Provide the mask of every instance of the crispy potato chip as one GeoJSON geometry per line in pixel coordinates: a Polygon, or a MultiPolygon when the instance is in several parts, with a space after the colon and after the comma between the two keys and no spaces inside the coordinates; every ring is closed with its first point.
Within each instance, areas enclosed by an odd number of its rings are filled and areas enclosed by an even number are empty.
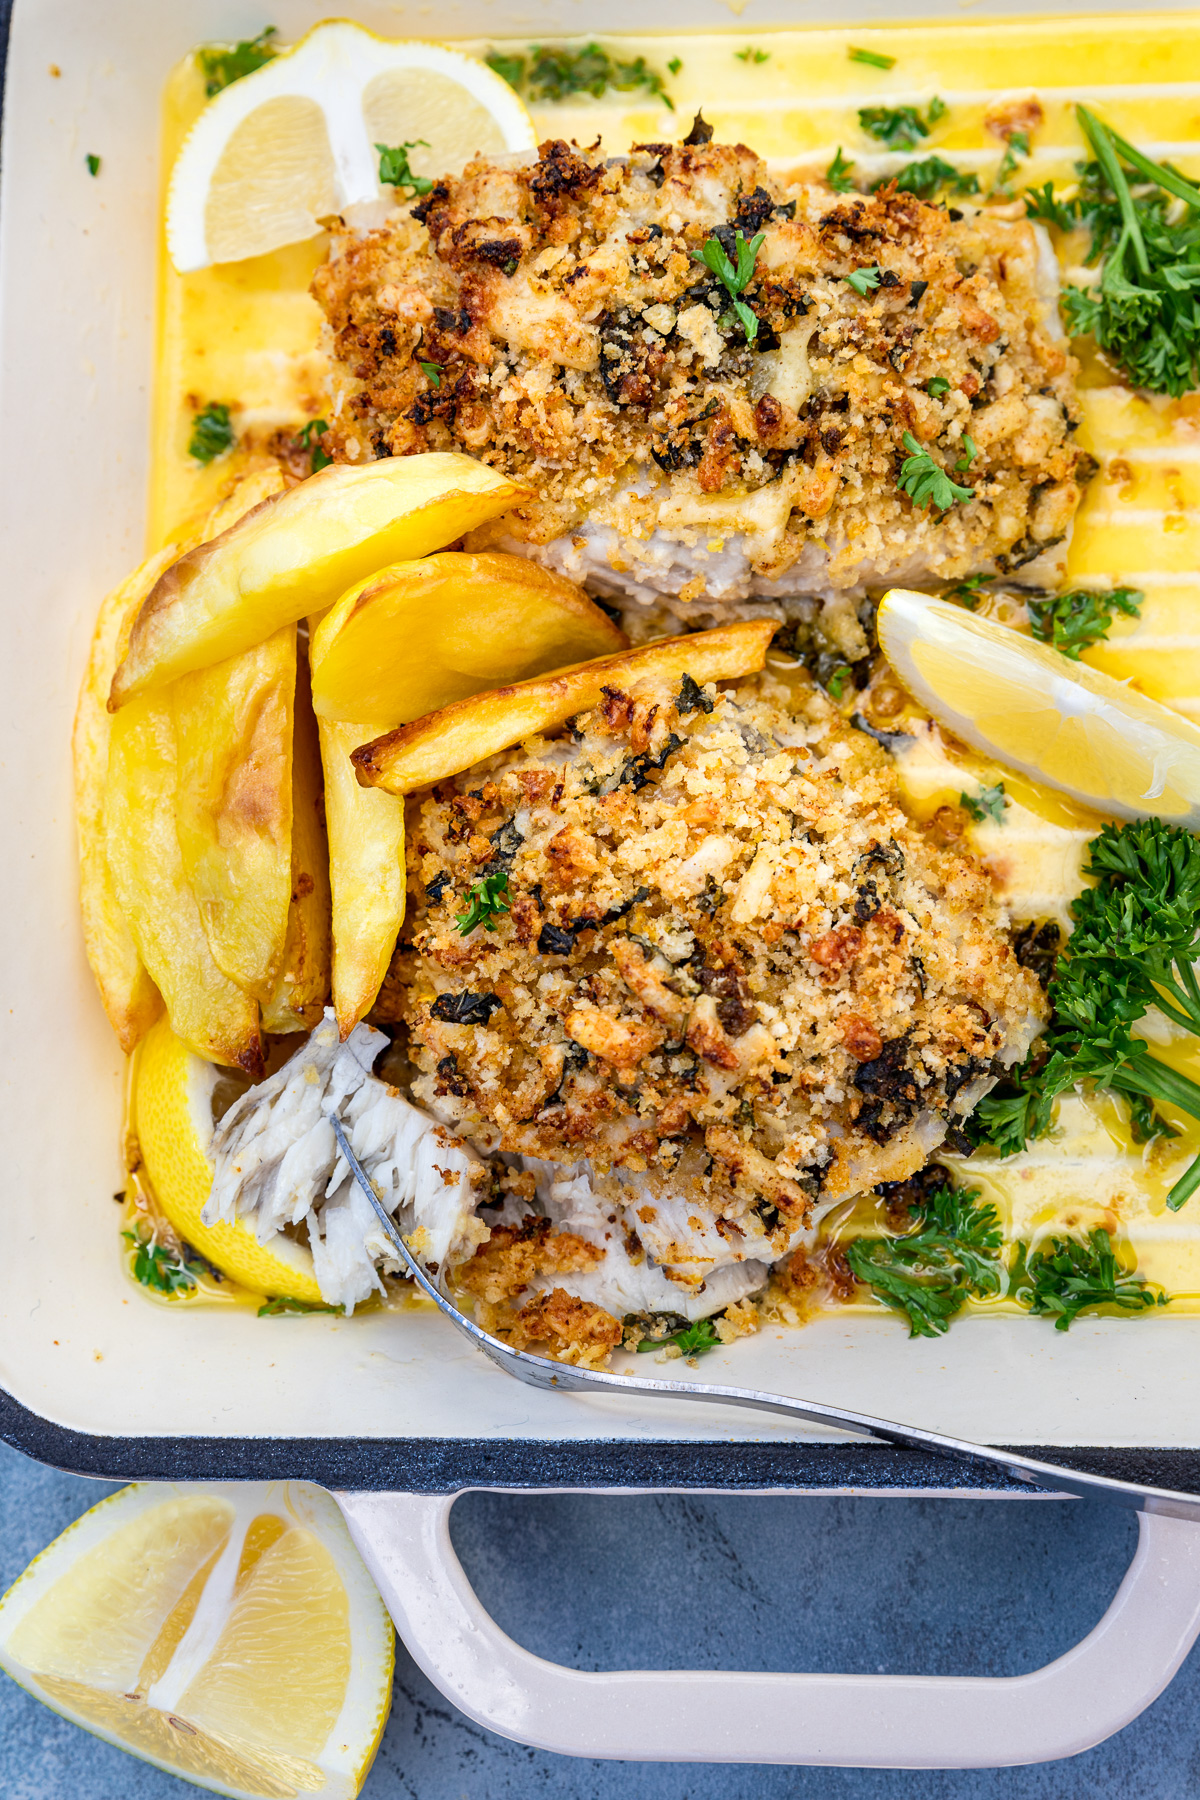
{"type": "Polygon", "coordinates": [[[125,657],[114,676],[108,705],[114,710],[144,692],[253,648],[283,627],[333,604],[349,587],[389,563],[427,554],[510,507],[525,490],[485,465],[458,453],[433,453],[353,465],[334,465],[260,504],[216,538],[189,551],[161,576],[136,617],[125,657]]]}
{"type": "Polygon", "coordinates": [[[313,699],[318,716],[329,719],[380,722],[391,728],[500,682],[510,682],[587,657],[612,654],[628,647],[626,636],[578,586],[523,557],[495,552],[472,554],[450,551],[386,568],[346,593],[322,620],[313,638],[313,699]]]}
{"type": "Polygon", "coordinates": [[[678,681],[686,673],[699,683],[740,677],[761,669],[778,621],[768,619],[743,622],[681,637],[671,638],[459,701],[360,745],[352,755],[360,783],[398,795],[409,793],[468,768],[534,734],[543,733],[598,705],[605,687],[628,688],[645,679],[678,681]]]}

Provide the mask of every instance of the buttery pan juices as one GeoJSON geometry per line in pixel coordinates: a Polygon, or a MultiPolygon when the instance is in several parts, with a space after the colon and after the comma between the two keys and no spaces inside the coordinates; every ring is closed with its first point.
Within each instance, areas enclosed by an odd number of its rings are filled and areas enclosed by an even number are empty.
{"type": "Polygon", "coordinates": [[[125,1247],[134,1279],[169,1305],[232,1298],[269,1315],[409,1303],[389,1246],[336,1147],[334,1115],[425,1268],[510,1342],[586,1364],[638,1349],[690,1356],[832,1308],[893,1309],[913,1335],[936,1336],[964,1309],[1027,1310],[1056,1324],[1196,1304],[1195,1248],[1169,1224],[1199,1182],[1200,659],[1195,631],[1200,206],[1183,100],[1121,81],[1126,27],[1108,20],[1073,48],[1079,95],[1063,98],[1058,25],[768,33],[758,44],[699,36],[665,60],[657,40],[444,47],[380,39],[346,22],[198,50],[171,76],[152,557],[103,604],[75,731],[85,939],[107,1013],[132,1061],[125,1247]]]}

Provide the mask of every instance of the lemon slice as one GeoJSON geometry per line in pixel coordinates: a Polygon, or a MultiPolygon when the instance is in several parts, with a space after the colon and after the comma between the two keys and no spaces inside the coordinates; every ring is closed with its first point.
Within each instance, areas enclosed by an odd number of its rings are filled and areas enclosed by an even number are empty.
{"type": "Polygon", "coordinates": [[[878,614],[878,639],[887,659],[913,696],[935,717],[976,749],[1106,815],[1129,819],[1155,817],[1200,830],[1200,729],[1177,713],[1105,675],[1011,629],[973,616],[954,605],[900,589],[886,593],[878,614]]]}
{"type": "Polygon", "coordinates": [[[279,1233],[263,1246],[241,1221],[204,1226],[200,1213],[210,1194],[213,1170],[208,1152],[213,1130],[213,1097],[218,1084],[235,1078],[227,1071],[195,1055],[162,1018],[152,1027],[136,1050],[133,1078],[133,1123],[153,1195],[171,1224],[204,1258],[252,1292],[320,1304],[322,1299],[308,1248],[279,1233]]]}
{"type": "Polygon", "coordinates": [[[326,220],[354,205],[393,198],[380,184],[377,145],[428,144],[411,152],[410,167],[419,177],[460,173],[470,156],[534,148],[537,139],[528,113],[509,85],[483,62],[443,46],[411,40],[386,40],[346,20],[317,25],[299,44],[221,91],[203,111],[181,149],[171,177],[167,208],[167,241],[173,263],[180,273],[256,256],[315,235],[326,220]]]}
{"type": "Polygon", "coordinates": [[[250,1800],[303,1794],[345,1800],[358,1794],[374,1758],[389,1710],[393,1667],[392,1624],[330,1496],[307,1483],[225,1484],[213,1489],[154,1483],[127,1487],[90,1510],[41,1553],[0,1601],[0,1665],[17,1683],[58,1713],[147,1762],[209,1790],[250,1800]]]}

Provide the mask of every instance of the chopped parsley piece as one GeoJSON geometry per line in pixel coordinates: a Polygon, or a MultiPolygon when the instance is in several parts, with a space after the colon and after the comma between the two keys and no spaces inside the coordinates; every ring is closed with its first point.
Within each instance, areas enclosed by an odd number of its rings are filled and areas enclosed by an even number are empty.
{"type": "Polygon", "coordinates": [[[325,467],[330,466],[333,459],[325,453],[319,441],[328,430],[328,423],[322,419],[316,419],[308,422],[297,435],[299,444],[311,453],[311,465],[314,473],[325,467]]]}
{"type": "Polygon", "coordinates": [[[1131,588],[1118,587],[1106,591],[1076,590],[1044,600],[1029,599],[1026,603],[1033,635],[1056,648],[1073,660],[1078,660],[1081,653],[1107,637],[1116,612],[1132,618],[1139,617],[1144,598],[1143,591],[1131,588]]]}
{"type": "Polygon", "coordinates": [[[220,45],[202,47],[197,53],[199,64],[206,83],[206,97],[211,98],[234,82],[252,73],[274,58],[279,53],[271,40],[278,35],[276,26],[267,26],[253,39],[240,41],[232,47],[220,45]]]}
{"type": "Polygon", "coordinates": [[[721,1341],[711,1318],[703,1318],[672,1334],[661,1338],[643,1338],[636,1347],[640,1353],[662,1348],[668,1344],[675,1344],[686,1358],[691,1358],[721,1347],[721,1341]]]}
{"type": "MultiPolygon", "coordinates": [[[[1193,1036],[1200,1036],[1200,986],[1195,967],[1200,950],[1200,840],[1184,829],[1151,818],[1118,826],[1106,825],[1091,843],[1084,873],[1095,879],[1070,905],[1075,928],[1060,954],[1048,990],[1054,1014],[1034,1055],[979,1103],[970,1127],[972,1138],[1010,1156],[1050,1130],[1055,1099],[1083,1080],[1099,1089],[1170,1105],[1200,1120],[1200,1083],[1151,1054],[1151,1046],[1132,1029],[1152,1006],[1193,1036]]],[[[1200,1184],[1200,1155],[1167,1193],[1167,1207],[1177,1211],[1200,1184]]]]}
{"type": "Polygon", "coordinates": [[[978,574],[966,577],[944,589],[941,598],[963,606],[969,610],[975,610],[983,596],[989,577],[978,574]]]}
{"type": "Polygon", "coordinates": [[[1000,1252],[1002,1237],[999,1219],[992,1205],[979,1205],[979,1191],[958,1188],[947,1182],[907,1208],[915,1224],[912,1233],[894,1237],[857,1237],[844,1244],[844,1255],[856,1280],[870,1287],[880,1300],[907,1319],[911,1338],[941,1336],[969,1297],[990,1297],[1002,1290],[1000,1252]]]}
{"type": "Polygon", "coordinates": [[[926,383],[926,391],[932,398],[940,398],[951,390],[951,382],[943,376],[935,376],[926,383]]]}
{"type": "Polygon", "coordinates": [[[1007,184],[1017,168],[1020,159],[1030,154],[1030,141],[1028,132],[1020,131],[1012,131],[1008,137],[1004,154],[998,167],[993,193],[1007,193],[1007,184]]]}
{"type": "Polygon", "coordinates": [[[510,911],[506,897],[508,886],[508,873],[503,869],[483,877],[468,891],[466,908],[456,916],[460,935],[466,936],[482,923],[489,932],[495,932],[495,916],[510,911]]]}
{"type": "Polygon", "coordinates": [[[678,57],[673,57],[668,61],[667,66],[669,72],[673,75],[678,75],[683,67],[682,59],[678,57]]]}
{"type": "Polygon", "coordinates": [[[976,796],[972,797],[965,793],[960,794],[959,803],[975,822],[980,823],[988,818],[998,825],[1003,823],[1004,812],[1009,803],[1002,781],[992,786],[981,785],[976,796]]]}
{"type": "Polygon", "coordinates": [[[961,440],[963,452],[954,465],[956,472],[962,472],[969,469],[978,454],[978,450],[974,440],[969,434],[964,432],[961,440]]]}
{"type": "Polygon", "coordinates": [[[847,664],[841,664],[833,670],[825,684],[827,691],[836,702],[840,702],[843,696],[846,685],[853,677],[853,671],[847,664]]]}
{"type": "Polygon", "coordinates": [[[747,64],[751,63],[758,64],[765,63],[770,57],[770,53],[754,47],[748,47],[741,51],[734,53],[737,60],[747,64]]]}
{"type": "Polygon", "coordinates": [[[976,195],[980,190],[977,176],[972,172],[962,172],[940,155],[933,155],[905,165],[892,176],[883,176],[872,186],[875,191],[894,180],[899,191],[909,192],[922,199],[931,200],[939,191],[948,190],[958,196],[976,195]]]}
{"type": "Polygon", "coordinates": [[[957,502],[971,500],[974,496],[974,489],[961,486],[925,451],[909,431],[905,431],[902,438],[903,447],[910,453],[902,465],[897,483],[901,491],[907,494],[916,505],[925,506],[931,504],[940,511],[946,511],[957,502]]]}
{"type": "Polygon", "coordinates": [[[188,454],[202,465],[207,465],[233,447],[235,436],[228,406],[220,403],[211,403],[195,416],[188,445],[188,454]]]}
{"type": "Polygon", "coordinates": [[[853,62],[887,71],[895,66],[897,58],[886,54],[859,47],[848,47],[848,59],[853,62]]]}
{"type": "Polygon", "coordinates": [[[419,365],[423,373],[435,388],[439,388],[441,384],[442,369],[440,365],[430,361],[419,360],[419,365]]]}
{"type": "Polygon", "coordinates": [[[929,134],[932,127],[946,112],[945,102],[934,95],[924,116],[915,106],[905,105],[895,107],[875,106],[859,109],[858,116],[860,126],[866,134],[893,150],[915,149],[929,134]]]}
{"type": "Polygon", "coordinates": [[[1035,1315],[1054,1316],[1056,1330],[1067,1330],[1081,1311],[1108,1306],[1132,1312],[1167,1304],[1168,1296],[1159,1285],[1120,1268],[1107,1231],[1095,1228],[1084,1242],[1076,1238],[1056,1238],[1030,1255],[1028,1244],[1019,1243],[1012,1290],[1014,1297],[1035,1315]]]}
{"type": "Polygon", "coordinates": [[[88,153],[85,158],[85,162],[89,173],[92,177],[98,176],[101,168],[101,157],[93,153],[88,153]]]}
{"type": "Polygon", "coordinates": [[[197,1277],[206,1272],[206,1265],[201,1261],[174,1254],[150,1236],[144,1236],[140,1228],[122,1231],[122,1237],[134,1246],[132,1273],[140,1284],[162,1294],[176,1294],[195,1288],[197,1277]]]}
{"type": "Polygon", "coordinates": [[[671,111],[675,109],[661,76],[640,56],[628,62],[615,57],[600,43],[593,41],[578,49],[534,45],[527,54],[494,52],[485,58],[490,67],[525,97],[536,102],[554,102],[585,92],[598,99],[610,88],[621,93],[642,90],[662,101],[671,111]]]}
{"type": "Polygon", "coordinates": [[[825,171],[825,180],[837,192],[842,193],[854,191],[855,184],[850,177],[850,172],[855,166],[853,162],[844,158],[841,146],[838,147],[835,157],[825,171]]]}
{"type": "MultiPolygon", "coordinates": [[[[1200,384],[1200,190],[1174,170],[1151,160],[1080,105],[1076,110],[1097,162],[1083,166],[1080,193],[1060,210],[1069,223],[1087,223],[1092,233],[1088,262],[1103,258],[1098,286],[1065,288],[1062,299],[1065,321],[1071,334],[1091,333],[1100,349],[1121,368],[1132,385],[1176,398],[1200,384]],[[1135,170],[1136,196],[1122,163],[1135,170]],[[1181,217],[1172,202],[1185,203],[1181,217]]],[[[1060,212],[1051,192],[1042,198],[1027,196],[1027,210],[1060,212]]]]}
{"type": "Polygon", "coordinates": [[[753,276],[756,257],[766,234],[758,233],[747,243],[739,229],[735,234],[736,269],[719,239],[714,235],[707,239],[701,252],[691,252],[693,259],[705,264],[722,283],[731,297],[733,310],[743,328],[747,343],[754,342],[758,331],[758,318],[740,296],[753,276]]]}
{"type": "Polygon", "coordinates": [[[853,271],[845,277],[846,282],[856,293],[865,298],[869,292],[879,287],[882,272],[877,264],[853,271]]]}
{"type": "Polygon", "coordinates": [[[278,1296],[265,1302],[257,1311],[257,1317],[296,1315],[313,1313],[342,1314],[345,1308],[340,1304],[329,1304],[309,1302],[288,1296],[278,1296]]]}
{"type": "Polygon", "coordinates": [[[426,140],[414,140],[390,147],[376,142],[375,148],[379,155],[379,180],[382,185],[409,189],[415,196],[429,193],[433,186],[432,179],[413,175],[409,165],[408,152],[415,147],[430,147],[426,140]]]}

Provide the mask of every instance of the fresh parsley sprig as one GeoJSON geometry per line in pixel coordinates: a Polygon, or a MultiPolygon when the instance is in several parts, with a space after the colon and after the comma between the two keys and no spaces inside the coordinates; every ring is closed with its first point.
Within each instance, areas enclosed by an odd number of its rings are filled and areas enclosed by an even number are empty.
{"type": "Polygon", "coordinates": [[[844,158],[840,144],[834,158],[825,170],[825,180],[836,192],[843,193],[855,191],[855,184],[850,174],[854,167],[853,161],[844,158]]]}
{"type": "Polygon", "coordinates": [[[206,84],[206,96],[210,99],[229,85],[260,68],[279,53],[272,40],[278,36],[277,27],[268,24],[254,39],[240,41],[233,46],[219,45],[202,46],[196,54],[206,84]]]}
{"type": "Polygon", "coordinates": [[[122,1231],[122,1237],[133,1246],[132,1273],[140,1284],[157,1292],[170,1295],[186,1292],[195,1287],[199,1276],[206,1273],[206,1265],[201,1261],[171,1252],[151,1235],[144,1235],[140,1228],[122,1231]]]}
{"type": "Polygon", "coordinates": [[[748,243],[739,229],[735,235],[736,268],[716,235],[709,236],[700,252],[691,252],[693,260],[701,262],[721,281],[731,299],[733,310],[742,326],[748,344],[754,342],[758,331],[758,317],[740,297],[753,276],[757,255],[766,234],[759,232],[748,243]]]}
{"type": "Polygon", "coordinates": [[[939,97],[933,96],[924,115],[913,105],[889,107],[884,105],[861,108],[858,113],[859,124],[865,133],[892,150],[914,149],[929,135],[932,128],[946,113],[947,107],[939,97]]]}
{"type": "Polygon", "coordinates": [[[675,107],[662,78],[641,56],[624,61],[594,40],[579,49],[533,45],[526,54],[494,51],[485,58],[490,67],[526,98],[538,102],[553,102],[586,92],[599,100],[609,88],[619,92],[644,91],[673,111],[675,107]]]}
{"type": "Polygon", "coordinates": [[[957,503],[974,499],[975,489],[958,485],[952,478],[917,441],[911,432],[904,431],[901,442],[909,454],[900,469],[897,485],[918,507],[932,505],[943,512],[957,503]]]}
{"type": "Polygon", "coordinates": [[[1175,171],[1150,159],[1080,104],[1076,114],[1097,160],[1083,168],[1080,193],[1067,203],[1056,201],[1049,183],[1040,195],[1031,190],[1026,197],[1027,212],[1066,228],[1087,222],[1093,235],[1087,261],[1104,260],[1096,287],[1066,286],[1061,302],[1070,332],[1092,335],[1105,354],[1121,367],[1133,385],[1177,398],[1200,384],[1200,190],[1175,171]],[[1135,193],[1122,163],[1128,164],[1152,191],[1135,193]],[[1184,202],[1184,216],[1175,218],[1171,200],[1184,202]]]}
{"type": "Polygon", "coordinates": [[[1075,1238],[1055,1238],[1031,1254],[1027,1243],[1019,1243],[1011,1291],[1016,1300],[1036,1315],[1054,1316],[1056,1330],[1067,1330],[1081,1312],[1108,1306],[1134,1312],[1168,1304],[1168,1296],[1159,1285],[1121,1268],[1106,1229],[1093,1229],[1085,1242],[1075,1238]]]}
{"type": "Polygon", "coordinates": [[[943,191],[959,196],[975,195],[981,191],[978,177],[972,172],[960,171],[941,156],[933,155],[905,165],[892,176],[882,176],[873,185],[874,192],[894,179],[898,191],[911,193],[922,199],[930,200],[943,191]]]}
{"type": "Polygon", "coordinates": [[[663,1338],[643,1337],[636,1347],[639,1353],[662,1349],[668,1344],[675,1344],[686,1358],[691,1358],[721,1347],[721,1340],[711,1318],[703,1318],[663,1338]]]}
{"type": "Polygon", "coordinates": [[[396,146],[387,146],[376,142],[375,148],[379,156],[379,178],[381,185],[410,190],[415,195],[424,195],[430,192],[433,186],[433,179],[414,175],[410,168],[408,152],[417,147],[430,147],[426,140],[411,140],[396,146]]]}
{"type": "MultiPolygon", "coordinates": [[[[1184,829],[1153,819],[1105,827],[1091,843],[1084,872],[1095,879],[1072,903],[1074,930],[1058,961],[1048,990],[1054,1013],[1046,1036],[1021,1069],[980,1102],[968,1128],[972,1137],[1010,1156],[1050,1130],[1055,1099],[1081,1081],[1120,1094],[1146,1124],[1145,1104],[1166,1104],[1200,1120],[1200,1084],[1156,1057],[1132,1029],[1153,1007],[1187,1032],[1200,1038],[1200,985],[1195,968],[1200,951],[1200,840],[1184,829]]],[[[1199,1155],[1169,1191],[1166,1205],[1176,1211],[1200,1185],[1199,1155]]]]}
{"type": "Polygon", "coordinates": [[[460,935],[465,936],[481,924],[491,933],[496,930],[495,917],[510,911],[506,896],[508,888],[508,873],[504,869],[485,876],[469,890],[466,908],[456,915],[460,935]]]}
{"type": "Polygon", "coordinates": [[[878,264],[861,268],[852,272],[845,277],[846,282],[856,293],[865,298],[869,292],[879,288],[882,272],[878,264]]]}
{"type": "Polygon", "coordinates": [[[915,1226],[909,1234],[892,1237],[857,1237],[844,1244],[844,1255],[856,1280],[870,1287],[880,1300],[907,1319],[911,1337],[942,1335],[970,1296],[987,1297],[1000,1293],[1002,1284],[1000,1257],[1002,1234],[998,1217],[992,1205],[979,1203],[979,1191],[958,1188],[948,1181],[908,1209],[915,1226]]]}
{"type": "Polygon", "coordinates": [[[1106,639],[1117,613],[1133,618],[1139,617],[1145,595],[1140,589],[1117,587],[1109,590],[1075,590],[1046,599],[1027,599],[1026,604],[1033,636],[1051,645],[1073,660],[1078,660],[1083,651],[1106,639]]]}

